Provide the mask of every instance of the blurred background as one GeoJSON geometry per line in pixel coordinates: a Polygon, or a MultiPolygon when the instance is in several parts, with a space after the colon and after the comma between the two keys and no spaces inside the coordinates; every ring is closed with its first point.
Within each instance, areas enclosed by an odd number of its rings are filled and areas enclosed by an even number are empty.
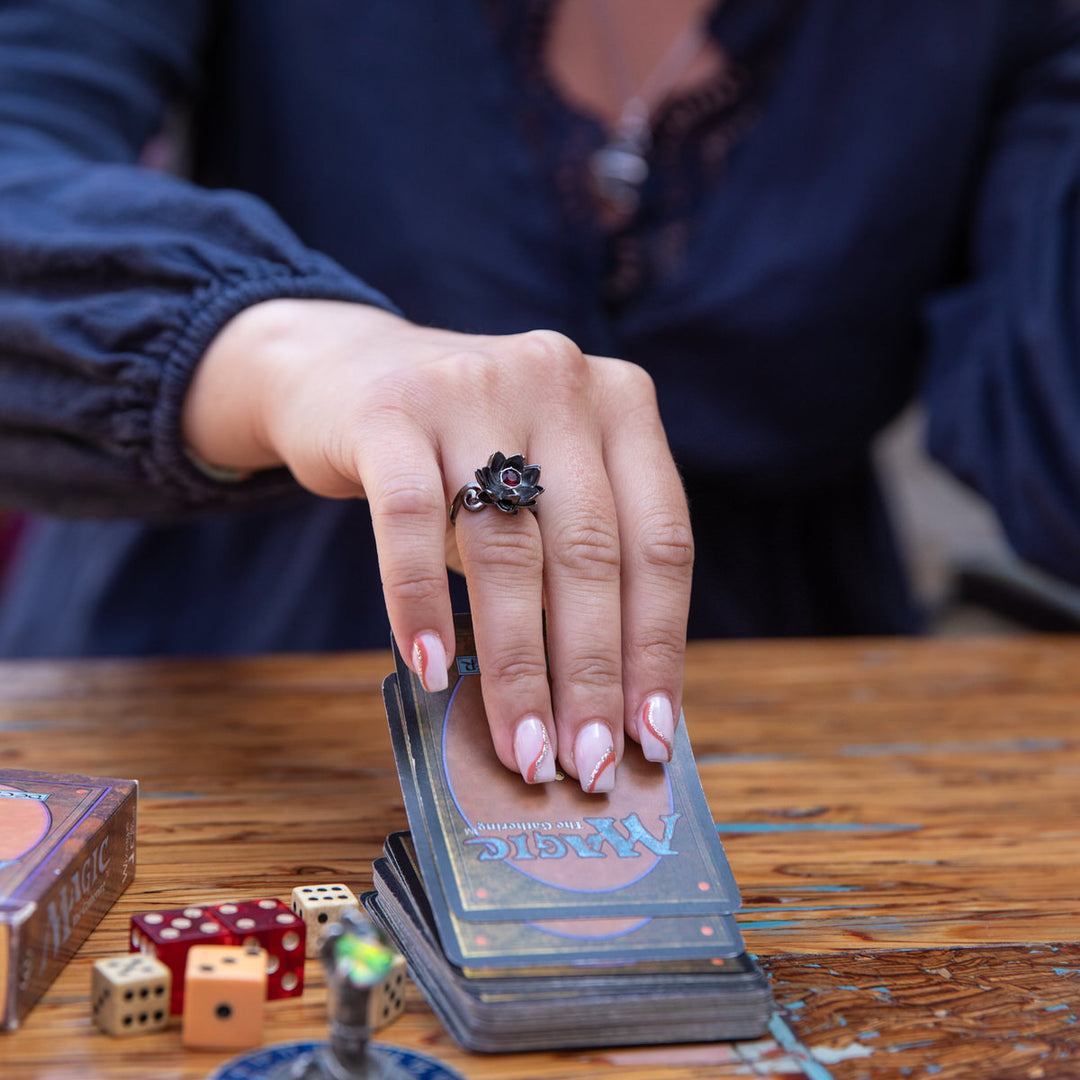
{"type": "Polygon", "coordinates": [[[1080,631],[1080,590],[1019,562],[1012,553],[995,518],[983,500],[930,460],[923,450],[924,417],[920,406],[912,405],[880,436],[876,449],[877,459],[916,593],[929,613],[929,632],[937,635],[996,634],[1041,631],[1080,631]]]}

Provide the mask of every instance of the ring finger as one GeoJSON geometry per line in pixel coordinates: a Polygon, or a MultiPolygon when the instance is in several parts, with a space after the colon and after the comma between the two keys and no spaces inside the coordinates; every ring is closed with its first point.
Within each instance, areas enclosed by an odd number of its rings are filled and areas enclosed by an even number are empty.
{"type": "MultiPolygon", "coordinates": [[[[469,512],[468,502],[456,512],[455,535],[469,591],[484,701],[496,753],[505,766],[520,773],[531,784],[555,779],[556,737],[552,714],[543,632],[543,552],[539,528],[534,515],[526,510],[512,513],[481,503],[477,512],[469,512]]],[[[489,459],[496,497],[515,485],[512,481],[526,481],[521,463],[489,459]]],[[[451,463],[448,475],[469,476],[477,461],[466,463],[463,458],[451,463]]],[[[515,490],[528,492],[527,482],[515,490]]]]}

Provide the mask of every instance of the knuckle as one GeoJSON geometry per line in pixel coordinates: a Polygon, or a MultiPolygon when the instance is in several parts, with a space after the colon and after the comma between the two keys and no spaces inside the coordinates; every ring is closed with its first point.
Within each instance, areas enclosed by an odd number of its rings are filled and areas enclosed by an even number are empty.
{"type": "Polygon", "coordinates": [[[618,577],[621,564],[618,534],[614,527],[605,527],[601,521],[580,521],[567,523],[559,532],[552,547],[551,560],[559,566],[574,576],[595,580],[608,581],[618,577]]]}
{"type": "Polygon", "coordinates": [[[487,527],[488,523],[478,523],[478,527],[469,531],[462,553],[470,575],[500,575],[509,570],[516,574],[533,574],[539,578],[543,563],[543,553],[538,540],[523,530],[508,529],[503,531],[487,527]]]}
{"type": "Polygon", "coordinates": [[[618,367],[620,381],[624,390],[631,399],[643,406],[655,406],[656,400],[656,392],[654,380],[648,371],[639,365],[629,362],[623,362],[618,367]]]}
{"type": "Polygon", "coordinates": [[[395,598],[396,602],[418,606],[430,605],[441,600],[447,588],[445,573],[440,575],[417,566],[406,565],[399,567],[389,567],[384,569],[382,576],[383,587],[386,594],[395,598]]]}
{"type": "Polygon", "coordinates": [[[373,516],[407,521],[411,519],[425,519],[445,513],[442,492],[435,489],[420,476],[398,475],[388,478],[376,489],[368,488],[373,516]]]}
{"type": "Polygon", "coordinates": [[[604,370],[610,373],[605,382],[605,403],[623,428],[640,432],[648,432],[654,438],[661,438],[663,430],[655,384],[651,375],[643,368],[633,363],[622,361],[612,361],[612,366],[604,370]]]}
{"type": "Polygon", "coordinates": [[[484,386],[491,384],[497,377],[503,366],[497,353],[477,348],[456,350],[446,355],[442,365],[442,376],[452,384],[461,384],[473,387],[477,384],[484,386]]]}
{"type": "Polygon", "coordinates": [[[569,657],[562,672],[563,678],[577,690],[588,689],[592,695],[598,692],[621,692],[622,679],[620,658],[613,655],[598,653],[590,654],[586,653],[569,657]]]}
{"type": "Polygon", "coordinates": [[[454,395],[463,394],[475,400],[496,392],[507,367],[497,351],[477,346],[462,345],[445,351],[434,361],[396,371],[384,377],[365,393],[365,414],[391,430],[402,422],[411,426],[425,426],[425,418],[438,403],[453,399],[454,395]]]}
{"type": "Polygon", "coordinates": [[[583,354],[576,344],[567,336],[557,331],[544,329],[534,329],[518,335],[518,341],[526,354],[541,362],[575,362],[581,359],[583,354]]]}
{"type": "Polygon", "coordinates": [[[525,657],[523,649],[500,648],[493,656],[485,656],[482,669],[484,678],[493,680],[507,687],[525,686],[531,683],[540,682],[546,683],[547,673],[543,658],[535,659],[525,657]]]}
{"type": "Polygon", "coordinates": [[[519,336],[520,357],[532,367],[542,371],[549,385],[577,389],[587,382],[589,375],[589,361],[581,350],[571,339],[556,331],[546,330],[532,330],[519,336]]]}
{"type": "Polygon", "coordinates": [[[418,402],[424,401],[422,372],[413,368],[403,367],[392,372],[385,373],[364,388],[362,410],[358,410],[356,423],[370,429],[371,425],[385,426],[389,431],[401,425],[414,426],[412,417],[418,402]]]}
{"type": "Polygon", "coordinates": [[[681,635],[677,629],[666,635],[656,629],[651,633],[644,633],[629,642],[628,655],[632,657],[634,662],[655,671],[671,671],[681,667],[684,659],[684,649],[681,635]]]}
{"type": "Polygon", "coordinates": [[[672,574],[679,577],[690,575],[693,566],[695,551],[693,535],[690,525],[684,518],[665,517],[647,523],[641,532],[636,554],[646,568],[672,574]]]}

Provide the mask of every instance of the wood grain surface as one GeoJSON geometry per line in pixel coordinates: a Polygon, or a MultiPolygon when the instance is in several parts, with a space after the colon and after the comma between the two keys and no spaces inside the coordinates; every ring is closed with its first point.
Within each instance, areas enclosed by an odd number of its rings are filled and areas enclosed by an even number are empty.
{"type": "MultiPolygon", "coordinates": [[[[748,943],[770,975],[780,1008],[770,1038],[752,1044],[599,1050],[487,1057],[464,1054],[450,1041],[413,987],[405,1014],[380,1039],[437,1057],[469,1078],[672,1078],[746,1076],[992,1078],[1042,1080],[1080,1075],[1080,638],[1024,637],[1015,639],[694,644],[688,660],[685,709],[702,779],[746,903],[739,919],[748,943]]],[[[184,1051],[177,1030],[117,1041],[97,1032],[89,1016],[90,963],[124,948],[129,915],[149,908],[275,895],[287,899],[294,884],[342,881],[363,890],[386,833],[406,825],[379,692],[388,654],[227,661],[0,663],[0,766],[134,777],[141,783],[137,878],[17,1032],[0,1036],[2,1080],[203,1077],[229,1054],[184,1051]]],[[[268,1004],[267,1041],[323,1037],[326,993],[318,966],[309,962],[305,996],[268,1004]]]]}

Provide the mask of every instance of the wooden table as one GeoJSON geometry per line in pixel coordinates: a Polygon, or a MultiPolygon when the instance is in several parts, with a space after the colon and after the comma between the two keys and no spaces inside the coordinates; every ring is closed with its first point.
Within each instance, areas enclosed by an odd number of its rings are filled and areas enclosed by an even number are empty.
{"type": "MultiPolygon", "coordinates": [[[[1080,639],[1029,637],[1016,639],[696,644],[689,653],[686,708],[702,778],[746,903],[740,919],[750,949],[767,968],[780,1009],[772,1043],[548,1053],[491,1058],[464,1054],[450,1041],[414,989],[405,1014],[381,1038],[437,1057],[470,1078],[673,1078],[742,1076],[1009,1078],[1041,1080],[1080,1076],[1080,639]]],[[[0,663],[0,765],[137,777],[141,783],[137,878],[17,1033],[0,1036],[0,1075],[5,1079],[202,1078],[228,1054],[183,1052],[177,1030],[115,1041],[94,1029],[87,1010],[90,964],[100,956],[125,949],[129,915],[148,908],[289,893],[295,884],[343,881],[364,889],[386,833],[406,825],[379,693],[387,654],[219,662],[0,663]]],[[[269,1041],[323,1037],[325,995],[317,965],[309,962],[305,997],[268,1005],[269,1041]]]]}

